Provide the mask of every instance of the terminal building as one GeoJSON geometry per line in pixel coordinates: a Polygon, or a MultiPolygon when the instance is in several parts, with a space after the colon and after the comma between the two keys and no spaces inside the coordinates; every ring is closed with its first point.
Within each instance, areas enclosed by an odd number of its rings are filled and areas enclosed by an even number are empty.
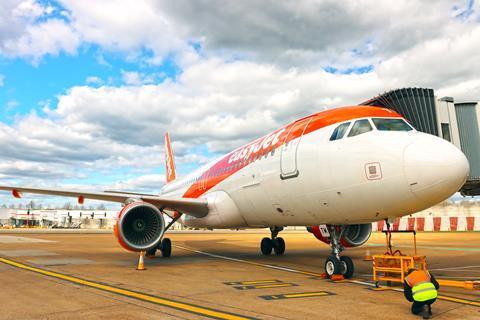
{"type": "Polygon", "coordinates": [[[441,137],[451,142],[464,152],[470,163],[470,175],[465,184],[460,191],[462,195],[469,196],[473,196],[480,195],[480,107],[478,102],[455,102],[453,97],[445,97],[437,99],[433,89],[419,88],[404,88],[386,92],[362,103],[364,105],[368,105],[386,107],[395,110],[406,118],[417,130],[441,137]]]}

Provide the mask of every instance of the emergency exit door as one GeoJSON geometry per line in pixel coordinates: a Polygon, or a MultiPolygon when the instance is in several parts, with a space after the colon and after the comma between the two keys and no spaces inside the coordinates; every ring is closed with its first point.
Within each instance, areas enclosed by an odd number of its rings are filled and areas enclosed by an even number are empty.
{"type": "Polygon", "coordinates": [[[284,141],[281,153],[280,162],[280,175],[281,179],[285,179],[297,177],[299,175],[298,166],[297,154],[299,145],[306,128],[311,121],[311,117],[309,117],[298,121],[291,126],[287,135],[284,141]]]}

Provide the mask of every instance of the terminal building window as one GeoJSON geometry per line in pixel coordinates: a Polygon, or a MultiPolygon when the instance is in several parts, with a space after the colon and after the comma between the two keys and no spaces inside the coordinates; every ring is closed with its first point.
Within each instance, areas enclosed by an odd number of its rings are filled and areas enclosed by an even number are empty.
{"type": "Polygon", "coordinates": [[[443,138],[444,139],[450,142],[451,142],[450,128],[448,123],[441,123],[442,136],[443,138]]]}

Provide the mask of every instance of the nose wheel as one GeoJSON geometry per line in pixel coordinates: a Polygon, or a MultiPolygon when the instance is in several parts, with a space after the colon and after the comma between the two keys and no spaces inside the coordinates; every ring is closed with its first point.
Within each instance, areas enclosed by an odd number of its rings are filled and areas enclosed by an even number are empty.
{"type": "Polygon", "coordinates": [[[351,278],[354,273],[354,267],[353,260],[348,256],[340,256],[341,251],[345,248],[340,244],[340,240],[342,235],[345,228],[344,226],[329,226],[330,238],[330,244],[332,248],[332,254],[327,259],[325,263],[325,273],[329,278],[336,274],[339,275],[343,275],[347,279],[351,278]]]}
{"type": "Polygon", "coordinates": [[[261,243],[260,244],[261,253],[266,256],[272,254],[272,250],[276,255],[283,255],[285,251],[285,242],[283,238],[279,237],[278,238],[278,233],[283,230],[283,227],[272,227],[271,229],[270,227],[271,233],[271,238],[266,237],[262,239],[261,243]]]}

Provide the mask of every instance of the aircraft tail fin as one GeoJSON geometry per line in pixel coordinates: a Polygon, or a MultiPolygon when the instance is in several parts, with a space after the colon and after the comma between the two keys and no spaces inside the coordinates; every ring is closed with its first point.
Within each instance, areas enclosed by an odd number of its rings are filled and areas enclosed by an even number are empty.
{"type": "Polygon", "coordinates": [[[165,135],[165,153],[166,173],[166,182],[168,183],[176,179],[175,162],[174,164],[173,152],[171,146],[170,139],[168,131],[165,135]]]}

